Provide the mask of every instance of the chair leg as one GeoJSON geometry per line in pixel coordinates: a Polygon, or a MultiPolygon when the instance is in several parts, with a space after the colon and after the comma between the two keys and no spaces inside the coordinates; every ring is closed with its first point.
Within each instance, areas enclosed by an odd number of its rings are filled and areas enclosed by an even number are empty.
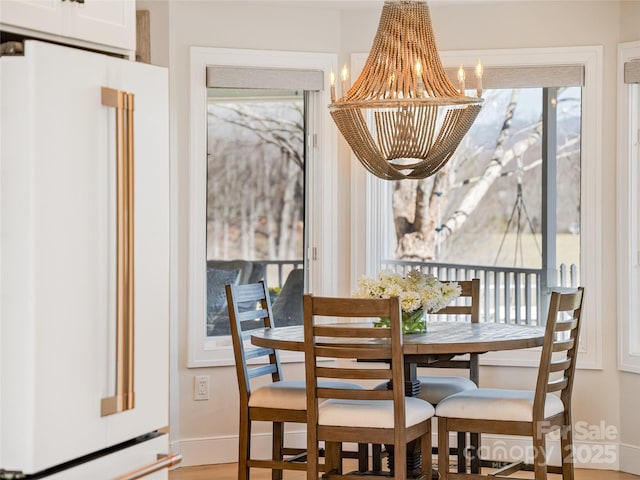
{"type": "Polygon", "coordinates": [[[325,473],[327,476],[331,472],[335,474],[341,475],[343,473],[342,464],[342,444],[338,442],[329,442],[325,441],[325,473]]]}
{"type": "Polygon", "coordinates": [[[471,473],[479,474],[481,470],[480,463],[480,433],[470,433],[470,443],[471,447],[470,464],[470,469],[471,473]]]}
{"type": "Polygon", "coordinates": [[[459,473],[466,473],[466,432],[457,432],[457,456],[458,466],[457,468],[459,473]]]}
{"type": "Polygon", "coordinates": [[[251,421],[249,419],[249,413],[241,408],[239,424],[239,435],[238,458],[238,480],[249,480],[249,470],[248,461],[250,456],[251,421]]]}
{"type": "Polygon", "coordinates": [[[380,472],[382,469],[382,445],[378,444],[372,444],[372,471],[376,472],[380,472]]]}
{"type": "Polygon", "coordinates": [[[449,468],[449,433],[447,430],[447,419],[443,417],[438,417],[438,469],[440,480],[448,480],[449,468]]]}
{"type": "Polygon", "coordinates": [[[358,444],[358,468],[360,472],[366,472],[368,469],[368,444],[362,443],[364,444],[358,444]]]}
{"type": "Polygon", "coordinates": [[[538,432],[533,435],[533,448],[534,476],[535,480],[547,480],[546,437],[545,433],[538,432]]]}
{"type": "Polygon", "coordinates": [[[561,444],[562,466],[562,480],[574,480],[574,472],[573,451],[571,419],[569,419],[566,425],[561,428],[561,444]]]}
{"type": "Polygon", "coordinates": [[[311,426],[307,431],[307,453],[306,457],[307,461],[307,480],[318,480],[320,467],[319,464],[319,447],[315,430],[311,426]]]}
{"type": "Polygon", "coordinates": [[[422,454],[421,473],[427,477],[425,478],[432,478],[432,440],[431,429],[421,437],[420,448],[422,454]]]}
{"type": "MultiPolygon", "coordinates": [[[[273,422],[272,439],[272,459],[275,461],[283,461],[283,422],[273,422]]],[[[282,480],[283,476],[283,469],[272,469],[272,480],[282,480]]]]}
{"type": "Polygon", "coordinates": [[[393,480],[406,480],[407,476],[407,444],[401,444],[394,444],[393,457],[393,480]]]}

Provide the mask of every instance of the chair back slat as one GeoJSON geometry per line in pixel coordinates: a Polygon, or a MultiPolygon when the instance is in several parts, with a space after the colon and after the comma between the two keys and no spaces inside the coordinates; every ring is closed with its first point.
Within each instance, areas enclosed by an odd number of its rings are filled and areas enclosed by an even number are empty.
{"type": "Polygon", "coordinates": [[[330,368],[318,367],[317,372],[318,376],[324,378],[343,378],[353,374],[357,370],[358,377],[364,380],[391,380],[392,376],[391,371],[386,368],[382,369],[353,369],[330,368]]]}
{"type": "MultiPolygon", "coordinates": [[[[327,336],[332,338],[332,342],[334,342],[336,338],[350,338],[354,339],[363,338],[368,339],[377,338],[382,339],[389,338],[388,329],[362,326],[364,324],[355,325],[351,326],[347,324],[341,324],[340,328],[330,325],[316,325],[314,328],[315,335],[319,337],[327,336]]],[[[317,343],[321,343],[320,339],[317,343]]]]}
{"type": "Polygon", "coordinates": [[[244,352],[245,356],[245,360],[249,360],[266,356],[274,354],[274,349],[269,348],[255,347],[257,348],[253,348],[247,349],[246,347],[244,352]]]}
{"type": "Polygon", "coordinates": [[[572,338],[568,338],[570,339],[562,340],[558,340],[553,343],[552,350],[554,353],[563,352],[567,351],[572,349],[575,344],[576,340],[572,338]]]}
{"type": "Polygon", "coordinates": [[[254,366],[247,368],[247,373],[249,378],[255,378],[266,375],[270,375],[278,372],[276,364],[264,364],[266,365],[254,366]]]}
{"type": "Polygon", "coordinates": [[[282,370],[277,350],[250,346],[245,345],[245,341],[255,329],[268,329],[272,327],[271,306],[268,290],[263,280],[253,284],[229,284],[225,286],[230,319],[231,335],[234,353],[235,363],[241,401],[246,403],[251,393],[251,379],[270,375],[272,381],[278,381],[282,379],[282,370]],[[269,363],[256,366],[248,366],[246,361],[267,356],[269,363]]]}
{"type": "Polygon", "coordinates": [[[573,318],[569,320],[558,321],[556,327],[555,331],[558,332],[565,331],[569,331],[577,327],[576,323],[577,323],[576,319],[573,318]]]}
{"type": "Polygon", "coordinates": [[[256,301],[260,301],[264,296],[264,282],[258,282],[256,283],[244,284],[243,289],[234,289],[234,298],[237,303],[251,302],[256,301]]]}
{"type": "Polygon", "coordinates": [[[361,389],[337,388],[317,388],[317,397],[320,399],[328,399],[326,398],[345,400],[393,400],[393,392],[390,390],[383,390],[385,389],[365,391],[361,389]]]}
{"type": "Polygon", "coordinates": [[[430,315],[438,316],[443,315],[470,315],[469,320],[472,323],[478,323],[480,315],[480,279],[475,279],[471,280],[451,281],[442,281],[442,283],[456,283],[460,286],[461,292],[458,302],[461,300],[468,302],[464,305],[456,304],[447,306],[430,315]]]}
{"type": "Polygon", "coordinates": [[[571,361],[570,359],[566,358],[565,359],[558,361],[551,361],[549,371],[553,373],[553,372],[557,372],[564,371],[568,368],[570,367],[571,361]]]}
{"type": "Polygon", "coordinates": [[[533,412],[533,421],[541,421],[544,417],[544,408],[547,394],[553,392],[560,392],[560,397],[566,411],[569,411],[578,350],[578,346],[584,297],[584,288],[580,287],[572,292],[562,291],[552,291],[549,304],[549,309],[536,387],[533,412]]]}
{"type": "Polygon", "coordinates": [[[262,320],[270,316],[269,312],[264,309],[258,309],[254,310],[240,311],[238,314],[238,320],[242,323],[250,321],[262,320]]]}
{"type": "Polygon", "coordinates": [[[334,346],[328,346],[318,345],[316,348],[317,355],[336,358],[354,359],[353,353],[357,350],[359,359],[376,360],[380,360],[382,361],[391,359],[392,356],[388,348],[368,348],[354,344],[349,344],[351,345],[338,347],[334,346]]]}
{"type": "Polygon", "coordinates": [[[391,370],[386,369],[352,368],[342,368],[322,367],[318,367],[317,370],[318,377],[322,378],[341,379],[351,379],[355,376],[362,380],[372,380],[387,381],[392,379],[391,370]]]}
{"type": "Polygon", "coordinates": [[[470,315],[472,312],[472,306],[454,305],[450,305],[432,314],[433,315],[470,315]]]}
{"type": "Polygon", "coordinates": [[[568,379],[563,377],[562,379],[549,382],[547,388],[547,393],[550,393],[556,391],[561,391],[567,387],[568,385],[568,379]]]}
{"type": "Polygon", "coordinates": [[[581,309],[582,299],[580,295],[573,295],[571,294],[567,295],[563,295],[560,291],[561,295],[559,300],[558,311],[561,312],[569,312],[581,309]]]}
{"type": "Polygon", "coordinates": [[[369,299],[325,297],[314,297],[313,308],[312,315],[332,317],[350,317],[354,318],[383,317],[388,316],[389,311],[388,306],[383,302],[370,302],[369,299]]]}

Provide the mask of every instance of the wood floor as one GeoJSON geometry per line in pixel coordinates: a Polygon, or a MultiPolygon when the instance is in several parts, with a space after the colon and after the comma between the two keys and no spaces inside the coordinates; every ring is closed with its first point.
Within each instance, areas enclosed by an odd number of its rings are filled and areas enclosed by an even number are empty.
{"type": "MultiPolygon", "coordinates": [[[[237,480],[237,463],[231,463],[229,464],[223,464],[203,466],[185,467],[179,468],[169,472],[169,480],[237,480]]],[[[603,470],[596,470],[576,469],[576,480],[640,480],[639,476],[618,472],[603,470]]],[[[251,474],[252,480],[271,480],[271,470],[260,469],[252,469],[251,474]]],[[[287,471],[284,474],[284,480],[293,479],[301,480],[306,478],[305,472],[287,471]]],[[[549,474],[549,480],[561,480],[561,475],[549,474]]],[[[530,472],[525,472],[519,477],[532,478],[530,472]]]]}

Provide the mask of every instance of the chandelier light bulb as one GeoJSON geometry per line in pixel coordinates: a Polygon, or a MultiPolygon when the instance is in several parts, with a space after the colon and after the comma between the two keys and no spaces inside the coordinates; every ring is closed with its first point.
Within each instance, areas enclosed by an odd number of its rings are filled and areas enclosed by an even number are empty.
{"type": "Polygon", "coordinates": [[[464,94],[465,90],[465,83],[466,75],[465,71],[462,66],[461,64],[457,72],[457,76],[459,83],[459,90],[461,94],[464,94]]]}
{"type": "Polygon", "coordinates": [[[335,85],[336,83],[336,77],[334,73],[333,68],[331,68],[329,76],[330,89],[331,95],[331,101],[335,103],[336,97],[335,85]]]}
{"type": "Polygon", "coordinates": [[[479,59],[477,64],[475,68],[475,74],[477,82],[477,96],[481,98],[483,88],[482,86],[483,66],[480,59],[479,59]]]}

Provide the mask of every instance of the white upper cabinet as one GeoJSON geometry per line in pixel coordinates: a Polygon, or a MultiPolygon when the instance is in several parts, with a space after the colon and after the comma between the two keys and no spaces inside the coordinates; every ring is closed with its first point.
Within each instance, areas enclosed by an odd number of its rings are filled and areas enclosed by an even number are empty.
{"type": "Polygon", "coordinates": [[[62,42],[81,46],[106,47],[117,50],[136,51],[136,23],[135,0],[1,0],[0,5],[0,23],[3,29],[20,33],[28,33],[48,40],[63,37],[62,42]]]}

